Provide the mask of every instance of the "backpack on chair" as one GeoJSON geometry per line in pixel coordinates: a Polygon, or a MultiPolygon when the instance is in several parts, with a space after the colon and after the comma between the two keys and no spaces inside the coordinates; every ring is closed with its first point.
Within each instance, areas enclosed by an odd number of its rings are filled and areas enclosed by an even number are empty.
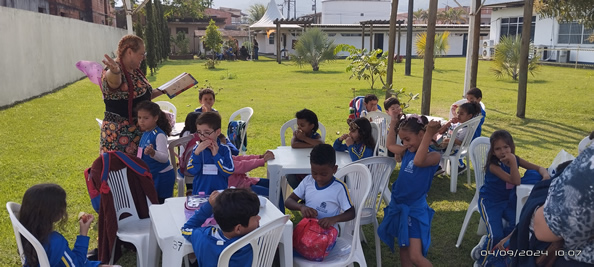
{"type": "Polygon", "coordinates": [[[194,133],[190,135],[194,137],[184,146],[185,148],[183,154],[180,154],[178,157],[179,168],[178,169],[180,174],[184,175],[185,176],[194,176],[188,173],[187,172],[187,165],[192,155],[193,149],[196,144],[196,143],[200,141],[199,135],[196,133],[194,133]]]}
{"type": "Polygon", "coordinates": [[[247,143],[246,122],[239,120],[229,121],[227,132],[227,136],[228,138],[234,146],[238,148],[239,150],[244,152],[247,151],[247,143]],[[243,135],[243,144],[241,138],[243,135]]]}

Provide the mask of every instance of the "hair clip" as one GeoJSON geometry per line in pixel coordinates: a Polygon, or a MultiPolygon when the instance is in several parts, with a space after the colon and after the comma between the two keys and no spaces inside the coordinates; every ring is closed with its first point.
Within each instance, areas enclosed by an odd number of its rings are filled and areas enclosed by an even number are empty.
{"type": "Polygon", "coordinates": [[[359,125],[357,124],[353,121],[354,122],[350,122],[349,125],[349,131],[355,131],[360,129],[359,125]]]}

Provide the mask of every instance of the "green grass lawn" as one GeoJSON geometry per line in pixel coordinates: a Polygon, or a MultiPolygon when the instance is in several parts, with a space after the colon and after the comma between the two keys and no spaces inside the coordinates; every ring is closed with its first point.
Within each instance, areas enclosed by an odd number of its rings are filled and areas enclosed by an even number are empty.
{"type": "MultiPolygon", "coordinates": [[[[16,105],[0,111],[0,138],[3,143],[0,153],[0,181],[2,188],[0,203],[11,201],[20,203],[25,190],[34,184],[48,182],[60,184],[68,193],[69,222],[61,231],[72,244],[78,231],[75,215],[80,211],[92,211],[84,181],[83,170],[88,167],[98,155],[99,131],[95,118],[103,118],[104,106],[99,88],[85,78],[51,94],[16,105]]],[[[203,68],[203,61],[167,61],[150,80],[154,87],[160,85],[183,72],[190,72],[204,87],[206,79],[217,93],[215,106],[223,117],[223,129],[226,133],[226,122],[233,111],[246,106],[252,107],[255,111],[248,130],[248,153],[261,153],[280,145],[279,129],[284,122],[293,118],[296,111],[306,107],[315,111],[327,130],[326,142],[330,143],[347,129],[348,104],[353,95],[352,87],[357,95],[376,93],[382,103],[384,92],[380,90],[371,91],[366,81],[349,80],[345,69],[347,62],[343,60],[321,65],[320,71],[313,73],[310,68],[302,68],[290,63],[279,64],[263,57],[260,61],[221,62],[214,71],[203,68]]],[[[489,136],[494,130],[503,129],[510,131],[514,137],[518,155],[531,162],[547,167],[561,148],[576,155],[578,141],[593,130],[594,116],[594,70],[589,70],[543,66],[535,77],[529,77],[526,119],[516,118],[517,84],[510,80],[496,80],[489,70],[491,62],[481,61],[479,65],[478,87],[482,89],[487,115],[483,129],[483,136],[489,136]]],[[[479,239],[475,233],[479,216],[475,213],[460,249],[454,246],[468,205],[475,191],[474,186],[465,184],[466,179],[464,175],[459,178],[457,194],[449,193],[449,178],[445,176],[435,177],[427,202],[436,212],[432,225],[432,241],[428,257],[436,266],[471,266],[469,252],[479,239]]],[[[433,76],[431,115],[447,117],[450,105],[462,97],[465,58],[438,58],[433,76]]],[[[3,207],[0,217],[0,266],[20,266],[13,233],[7,211],[3,207]]],[[[421,93],[423,61],[414,58],[411,76],[404,76],[404,64],[395,65],[395,88],[405,87],[408,92],[421,93]]],[[[198,90],[192,89],[170,100],[165,95],[154,100],[168,100],[177,106],[178,122],[184,121],[185,115],[198,106],[198,90]]],[[[367,225],[365,231],[370,244],[363,244],[368,265],[375,266],[372,225],[367,225]]],[[[394,254],[383,244],[382,257],[384,266],[398,266],[398,253],[394,254]]],[[[125,266],[135,266],[135,255],[129,252],[120,263],[125,266]]],[[[413,102],[407,113],[419,113],[421,100],[413,102]]],[[[265,168],[260,168],[251,174],[265,176],[265,168]]],[[[397,178],[398,169],[393,173],[392,182],[397,178]]],[[[92,240],[96,239],[96,231],[91,231],[92,240]]],[[[92,241],[90,247],[96,247],[96,241],[92,241]]]]}

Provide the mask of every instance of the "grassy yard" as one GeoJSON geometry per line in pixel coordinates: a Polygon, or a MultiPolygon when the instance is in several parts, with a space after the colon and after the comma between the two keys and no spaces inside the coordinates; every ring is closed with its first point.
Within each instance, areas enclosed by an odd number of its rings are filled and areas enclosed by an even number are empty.
{"type": "MultiPolygon", "coordinates": [[[[34,184],[48,182],[59,184],[67,190],[70,219],[65,228],[60,230],[72,244],[78,231],[75,215],[80,211],[92,211],[83,177],[83,170],[88,167],[98,155],[99,131],[95,118],[102,118],[104,109],[100,89],[85,78],[53,93],[0,111],[0,138],[3,143],[0,153],[0,181],[2,188],[0,203],[11,201],[20,203],[25,190],[34,184]]],[[[294,117],[294,113],[304,107],[314,110],[327,130],[326,142],[330,143],[341,134],[347,131],[348,102],[353,96],[353,87],[357,96],[375,92],[383,102],[384,91],[379,90],[371,91],[366,81],[349,80],[345,68],[348,62],[341,60],[322,65],[318,73],[289,63],[278,64],[274,60],[263,58],[259,62],[223,62],[214,70],[205,70],[202,61],[168,61],[149,80],[156,87],[183,72],[188,72],[198,79],[200,88],[210,83],[217,93],[215,106],[223,117],[225,133],[228,116],[240,107],[251,106],[255,111],[248,132],[248,153],[260,153],[279,146],[279,128],[286,121],[294,117]]],[[[507,129],[514,136],[518,155],[539,165],[548,166],[558,151],[562,149],[576,155],[578,141],[594,129],[594,71],[545,66],[533,77],[529,76],[526,119],[515,118],[517,90],[517,84],[510,80],[496,80],[489,70],[491,62],[479,63],[479,86],[482,90],[487,114],[482,136],[489,136],[494,130],[507,129]]],[[[432,242],[428,257],[437,266],[471,266],[469,253],[480,237],[474,234],[479,216],[474,214],[461,248],[454,247],[468,205],[474,193],[474,185],[466,185],[464,175],[459,180],[457,194],[449,193],[449,177],[439,176],[434,179],[428,198],[429,205],[436,210],[432,226],[432,242]]],[[[461,98],[465,63],[464,58],[438,58],[433,76],[431,115],[447,117],[450,104],[461,98]]],[[[0,266],[20,266],[13,233],[6,209],[0,210],[0,266]]],[[[405,87],[408,92],[420,93],[422,85],[422,60],[414,59],[411,76],[404,76],[404,64],[395,65],[395,88],[405,87]]],[[[186,114],[198,106],[198,90],[192,89],[171,100],[164,96],[154,99],[171,101],[177,108],[179,122],[183,121],[186,114]]],[[[369,224],[365,229],[370,245],[363,244],[369,266],[375,266],[375,254],[372,235],[373,229],[369,224]]],[[[398,264],[398,253],[392,254],[384,244],[382,250],[383,266],[394,266],[398,264]]],[[[125,266],[135,266],[135,255],[129,252],[120,263],[125,266]]],[[[413,102],[407,113],[419,113],[421,100],[413,102]]],[[[251,173],[262,177],[266,173],[262,168],[251,173]]],[[[397,178],[398,169],[393,173],[392,182],[397,178]]],[[[96,231],[91,231],[92,240],[96,240],[96,231]]],[[[92,241],[90,247],[96,247],[96,241],[92,241]]]]}

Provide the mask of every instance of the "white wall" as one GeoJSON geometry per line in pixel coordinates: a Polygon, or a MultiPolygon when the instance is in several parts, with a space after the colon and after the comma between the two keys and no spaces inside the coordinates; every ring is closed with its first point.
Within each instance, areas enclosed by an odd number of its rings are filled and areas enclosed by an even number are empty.
{"type": "Polygon", "coordinates": [[[339,1],[329,0],[327,1],[322,1],[322,24],[359,24],[360,21],[373,20],[390,20],[391,5],[391,1],[339,1]]]}
{"type": "Polygon", "coordinates": [[[110,54],[116,50],[119,39],[126,34],[126,30],[118,29],[113,27],[66,18],[11,8],[0,7],[0,23],[1,27],[0,50],[0,101],[0,107],[43,94],[64,85],[79,79],[85,75],[75,67],[75,63],[81,60],[88,60],[100,62],[105,53],[110,54]]]}

